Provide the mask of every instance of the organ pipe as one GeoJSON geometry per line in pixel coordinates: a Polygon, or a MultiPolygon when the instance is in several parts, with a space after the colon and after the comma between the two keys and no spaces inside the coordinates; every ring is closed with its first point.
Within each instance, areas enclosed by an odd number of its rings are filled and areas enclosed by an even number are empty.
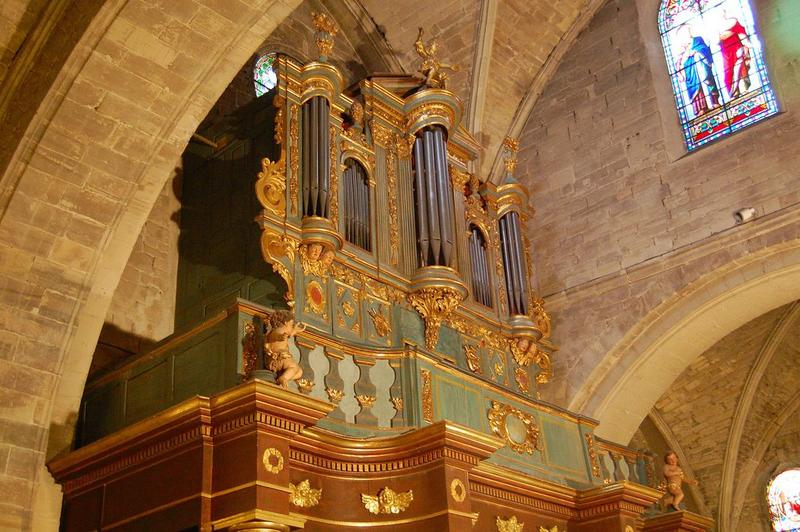
{"type": "Polygon", "coordinates": [[[419,267],[435,265],[450,266],[453,260],[454,240],[452,193],[447,167],[446,136],[445,130],[440,126],[429,126],[418,132],[413,148],[416,228],[418,236],[419,267]]]}
{"type": "Polygon", "coordinates": [[[302,155],[303,169],[302,173],[303,209],[304,216],[315,216],[328,217],[330,166],[329,151],[330,147],[329,132],[329,103],[323,96],[315,96],[308,100],[302,107],[302,155]]]}
{"type": "Polygon", "coordinates": [[[486,247],[486,243],[482,233],[476,226],[471,225],[470,230],[469,247],[472,270],[472,280],[473,294],[477,302],[491,308],[491,297],[489,289],[489,280],[488,265],[485,251],[486,247]]]}
{"type": "Polygon", "coordinates": [[[370,221],[369,188],[368,176],[363,166],[354,159],[347,159],[343,176],[343,186],[345,187],[344,202],[345,228],[345,237],[347,241],[368,251],[371,249],[370,221]]]}
{"type": "Polygon", "coordinates": [[[526,269],[524,259],[519,219],[519,215],[512,211],[503,216],[500,220],[500,232],[506,282],[506,288],[509,298],[509,310],[511,315],[526,315],[528,307],[526,269]]]}

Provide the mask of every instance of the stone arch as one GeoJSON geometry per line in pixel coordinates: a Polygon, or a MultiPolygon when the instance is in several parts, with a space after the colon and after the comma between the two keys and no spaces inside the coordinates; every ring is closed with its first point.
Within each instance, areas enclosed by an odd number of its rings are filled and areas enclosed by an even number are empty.
{"type": "Polygon", "coordinates": [[[800,298],[800,240],[770,247],[707,273],[653,309],[636,325],[604,356],[571,402],[569,409],[583,412],[600,420],[597,435],[614,441],[627,442],[658,399],[691,362],[724,336],[763,313],[800,298]],[[638,401],[630,401],[630,397],[636,397],[638,401]]]}
{"type": "Polygon", "coordinates": [[[239,69],[276,26],[298,5],[300,0],[172,3],[157,8],[135,0],[126,3],[110,2],[100,7],[51,85],[3,177],[3,185],[14,183],[0,221],[0,285],[3,289],[2,312],[14,381],[1,383],[13,396],[12,407],[3,410],[0,443],[19,442],[22,433],[32,466],[27,477],[15,479],[17,512],[5,512],[3,523],[15,528],[57,529],[60,493],[43,467],[45,456],[63,450],[68,444],[95,343],[113,293],[140,229],[194,130],[239,69]]]}

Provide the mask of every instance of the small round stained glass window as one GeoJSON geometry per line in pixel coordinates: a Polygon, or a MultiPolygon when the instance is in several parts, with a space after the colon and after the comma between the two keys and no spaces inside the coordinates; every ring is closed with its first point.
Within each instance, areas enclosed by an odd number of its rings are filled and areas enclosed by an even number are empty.
{"type": "Polygon", "coordinates": [[[277,76],[274,69],[275,61],[277,57],[275,53],[270,53],[259,58],[255,65],[254,72],[254,83],[256,96],[259,97],[271,90],[277,85],[277,76]]]}
{"type": "Polygon", "coordinates": [[[774,531],[800,531],[800,469],[791,469],[781,473],[773,479],[768,488],[768,500],[772,524],[774,531]]]}

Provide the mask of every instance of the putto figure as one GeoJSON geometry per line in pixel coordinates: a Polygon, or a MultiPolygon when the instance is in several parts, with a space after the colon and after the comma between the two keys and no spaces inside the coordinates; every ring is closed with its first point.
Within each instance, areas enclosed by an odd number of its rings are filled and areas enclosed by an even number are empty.
{"type": "Polygon", "coordinates": [[[264,346],[266,358],[268,362],[268,369],[275,372],[277,376],[277,383],[284,388],[288,388],[288,382],[300,379],[303,373],[302,369],[294,359],[289,351],[288,339],[305,330],[306,326],[303,322],[295,322],[292,312],[284,310],[280,310],[270,314],[269,323],[271,329],[266,337],[264,346]]]}
{"type": "Polygon", "coordinates": [[[415,50],[419,56],[424,60],[418,71],[424,76],[424,84],[429,87],[445,89],[448,77],[447,73],[441,71],[445,69],[455,72],[459,71],[458,65],[452,65],[440,62],[437,57],[438,41],[432,38],[426,45],[422,39],[424,29],[420,27],[417,39],[414,44],[415,50]]]}
{"type": "Polygon", "coordinates": [[[667,491],[673,498],[671,505],[676,511],[681,511],[680,504],[683,500],[685,496],[681,486],[683,482],[693,485],[697,485],[699,483],[695,480],[684,479],[684,474],[682,469],[678,464],[678,458],[675,452],[669,450],[664,457],[665,464],[663,468],[663,475],[667,491]]]}

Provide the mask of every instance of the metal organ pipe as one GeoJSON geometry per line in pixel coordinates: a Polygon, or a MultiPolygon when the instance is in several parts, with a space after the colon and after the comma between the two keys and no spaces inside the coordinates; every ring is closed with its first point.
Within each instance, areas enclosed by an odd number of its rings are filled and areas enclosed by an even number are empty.
{"type": "Polygon", "coordinates": [[[451,266],[454,256],[455,242],[452,194],[447,167],[446,132],[441,126],[431,126],[417,132],[413,150],[415,202],[415,216],[418,238],[419,266],[441,265],[451,266]]]}
{"type": "Polygon", "coordinates": [[[476,301],[488,307],[491,307],[491,297],[489,287],[489,279],[488,266],[486,254],[486,242],[482,232],[474,225],[470,225],[470,254],[472,269],[472,279],[473,291],[476,301]]]}
{"type": "Polygon", "coordinates": [[[364,167],[354,159],[347,159],[343,176],[343,186],[345,187],[344,200],[345,232],[345,238],[350,242],[368,251],[371,250],[369,185],[368,176],[364,167]]]}
{"type": "Polygon", "coordinates": [[[511,315],[527,314],[527,285],[525,261],[522,244],[518,213],[512,211],[503,216],[500,220],[501,244],[504,262],[504,270],[506,277],[506,288],[509,298],[509,311],[511,315]]]}
{"type": "Polygon", "coordinates": [[[302,132],[303,192],[303,216],[315,216],[328,217],[329,180],[331,169],[329,155],[330,144],[329,133],[329,104],[323,96],[314,96],[302,105],[302,132]]]}

